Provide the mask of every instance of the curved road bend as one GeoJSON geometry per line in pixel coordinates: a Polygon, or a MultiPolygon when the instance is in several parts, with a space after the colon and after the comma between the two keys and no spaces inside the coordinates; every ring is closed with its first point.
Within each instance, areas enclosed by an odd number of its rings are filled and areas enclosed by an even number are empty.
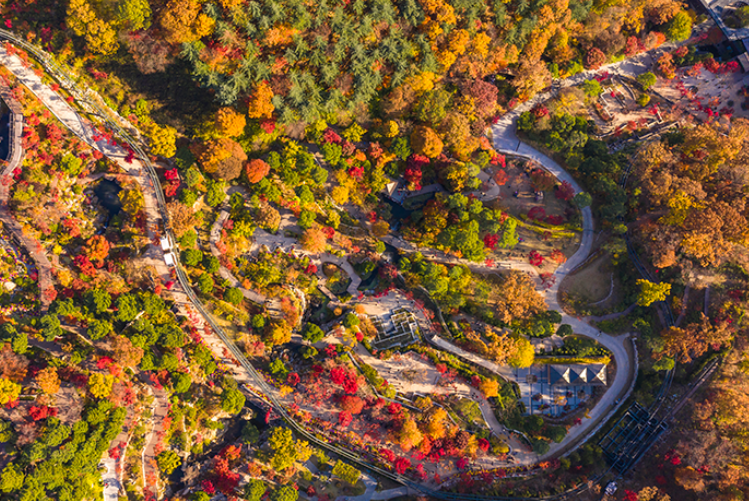
{"type": "MultiPolygon", "coordinates": [[[[0,46],[0,62],[12,72],[74,133],[115,161],[138,180],[145,195],[149,237],[155,237],[156,219],[158,215],[158,208],[155,203],[156,197],[151,182],[141,164],[137,159],[128,164],[123,161],[127,153],[123,148],[111,145],[104,141],[94,141],[94,129],[88,124],[61,98],[48,87],[29,69],[24,67],[17,57],[8,55],[0,46]]],[[[592,216],[589,215],[588,231],[584,233],[583,243],[577,253],[568,260],[567,265],[559,268],[558,274],[564,274],[576,264],[583,261],[590,247],[590,239],[586,245],[586,234],[592,229],[592,216]]],[[[207,336],[214,339],[206,339],[209,345],[221,360],[231,363],[231,357],[226,357],[223,343],[215,336],[207,336]]],[[[163,254],[158,246],[152,246],[150,254],[156,268],[168,275],[168,270],[163,261],[163,254]]],[[[584,335],[595,336],[595,330],[587,324],[568,317],[563,320],[570,323],[576,331],[584,335]]],[[[570,179],[573,186],[577,186],[567,173],[552,161],[538,160],[563,180],[570,179]],[[554,170],[555,165],[559,170],[554,170]]],[[[611,349],[620,366],[619,374],[623,373],[622,367],[626,368],[627,357],[620,351],[609,347],[611,339],[600,337],[601,342],[611,349]]],[[[183,291],[175,291],[184,298],[179,304],[187,312],[188,317],[193,313],[185,307],[189,302],[183,291]]],[[[518,144],[511,153],[525,153],[532,157],[541,154],[534,150],[521,152],[518,144]]],[[[552,308],[560,308],[554,297],[549,301],[552,308]]],[[[246,373],[237,378],[240,382],[249,380],[246,373]]],[[[559,285],[551,288],[554,296],[559,285]]],[[[603,397],[606,399],[614,391],[610,391],[603,397]]],[[[500,146],[497,150],[511,152],[500,146]]],[[[581,428],[576,435],[580,435],[585,430],[581,428]]],[[[594,411],[603,406],[599,403],[594,411]]],[[[236,375],[240,376],[239,371],[234,371],[236,375]]],[[[617,376],[616,380],[623,379],[617,376]]]]}

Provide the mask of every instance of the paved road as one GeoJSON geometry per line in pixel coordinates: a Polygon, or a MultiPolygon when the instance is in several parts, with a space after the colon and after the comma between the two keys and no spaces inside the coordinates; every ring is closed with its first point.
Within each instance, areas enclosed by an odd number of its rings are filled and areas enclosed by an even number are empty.
{"type": "Polygon", "coordinates": [[[24,153],[21,143],[21,137],[23,129],[23,111],[21,106],[12,96],[9,89],[0,83],[0,95],[11,111],[11,134],[9,148],[10,157],[6,166],[0,173],[0,181],[8,180],[8,183],[0,182],[0,218],[9,231],[26,250],[34,262],[38,273],[38,285],[40,292],[41,311],[46,312],[51,301],[44,292],[53,289],[52,272],[52,266],[43,249],[42,245],[36,240],[25,234],[19,224],[11,213],[8,205],[13,171],[22,164],[24,153]]]}
{"type": "MultiPolygon", "coordinates": [[[[97,148],[137,179],[144,193],[148,223],[148,234],[151,241],[155,242],[157,224],[158,208],[152,185],[143,166],[137,159],[130,163],[123,161],[128,152],[121,147],[109,144],[104,140],[96,140],[94,129],[59,96],[41,81],[30,68],[25,68],[17,57],[8,55],[0,46],[0,62],[12,72],[60,119],[63,124],[89,144],[97,148]]],[[[519,112],[544,99],[548,99],[549,95],[542,95],[507,115],[494,129],[495,145],[500,152],[510,153],[534,159],[552,172],[561,180],[566,180],[579,192],[579,187],[569,175],[551,159],[516,140],[513,126],[519,112]]],[[[564,321],[572,325],[576,332],[596,338],[613,352],[619,366],[618,374],[614,384],[591,414],[600,408],[602,416],[605,412],[604,400],[613,400],[615,391],[624,378],[619,376],[631,371],[628,356],[621,340],[604,335],[599,338],[595,329],[586,323],[563,314],[564,321]]],[[[577,253],[558,269],[556,282],[546,293],[550,308],[561,310],[556,298],[556,293],[562,277],[586,258],[592,242],[592,216],[588,209],[583,211],[584,221],[582,243],[577,253]]],[[[231,357],[227,357],[225,346],[216,336],[206,331],[205,340],[216,356],[225,363],[231,364],[231,357]]],[[[169,270],[163,262],[163,253],[157,245],[151,245],[148,254],[151,262],[164,276],[168,276],[169,270]]],[[[172,295],[187,316],[195,316],[183,291],[176,289],[172,295]]],[[[637,60],[612,65],[605,69],[612,71],[644,63],[651,55],[643,55],[642,63],[637,60]]],[[[592,76],[586,73],[568,80],[567,84],[574,84],[592,76]]],[[[242,383],[249,379],[245,372],[233,369],[235,376],[242,383]]],[[[509,267],[526,271],[528,266],[515,262],[508,262],[509,267]]],[[[578,427],[568,437],[581,435],[585,427],[578,427]]],[[[281,246],[286,250],[294,243],[283,242],[281,246]]],[[[195,323],[203,327],[202,319],[196,319],[195,323]]],[[[475,270],[481,266],[472,263],[471,268],[475,270]]],[[[491,197],[495,193],[489,192],[486,196],[491,197]]],[[[352,269],[351,276],[356,277],[352,269]]]]}
{"type": "Polygon", "coordinates": [[[119,501],[120,483],[117,474],[116,461],[108,456],[101,461],[105,471],[101,474],[103,485],[103,497],[105,501],[119,501]]]}

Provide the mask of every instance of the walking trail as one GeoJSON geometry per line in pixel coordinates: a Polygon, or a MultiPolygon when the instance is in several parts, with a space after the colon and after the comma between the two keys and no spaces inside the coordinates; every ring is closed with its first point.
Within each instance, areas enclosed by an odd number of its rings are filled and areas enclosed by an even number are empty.
{"type": "Polygon", "coordinates": [[[9,108],[11,112],[9,154],[9,159],[7,164],[0,174],[0,219],[17,242],[24,247],[36,265],[38,276],[38,286],[40,291],[41,311],[46,312],[51,301],[45,291],[53,289],[52,274],[52,266],[40,243],[23,232],[22,228],[10,212],[8,205],[13,171],[17,168],[21,167],[24,153],[21,143],[21,137],[23,130],[23,111],[20,105],[12,96],[8,88],[0,85],[0,96],[9,108]]]}
{"type": "MultiPolygon", "coordinates": [[[[164,262],[164,254],[158,244],[159,210],[153,185],[145,168],[138,159],[126,162],[127,150],[98,136],[94,127],[71,108],[64,99],[41,81],[31,68],[26,68],[18,57],[9,55],[0,45],[0,63],[4,65],[39,98],[42,102],[65,126],[91,146],[99,150],[137,180],[144,195],[148,238],[152,242],[143,257],[146,264],[154,267],[165,281],[170,280],[170,270],[164,262]]],[[[612,352],[617,364],[617,373],[608,391],[590,412],[590,418],[581,425],[572,428],[562,443],[552,445],[550,452],[539,459],[550,457],[573,446],[598,423],[613,412],[613,403],[627,393],[633,379],[634,353],[627,349],[626,336],[615,337],[604,334],[581,320],[564,313],[557,299],[558,288],[564,276],[585,260],[591,249],[593,237],[593,221],[590,207],[582,210],[583,220],[583,232],[581,244],[576,253],[554,273],[556,279],[550,287],[539,290],[545,295],[548,306],[562,314],[563,322],[571,325],[576,333],[595,339],[612,352]]],[[[581,191],[574,179],[553,160],[542,153],[519,141],[515,132],[515,123],[519,113],[552,96],[545,92],[505,115],[493,129],[495,148],[501,153],[532,159],[542,165],[560,180],[570,182],[576,193],[581,191]]],[[[178,284],[171,292],[171,297],[184,315],[191,319],[196,327],[205,330],[204,340],[219,360],[226,365],[240,384],[250,383],[250,376],[236,364],[219,338],[207,329],[203,320],[192,308],[186,295],[178,284]]],[[[297,248],[298,241],[283,236],[283,229],[288,229],[294,224],[286,217],[279,235],[272,235],[262,230],[255,231],[253,253],[263,246],[302,253],[319,262],[332,262],[343,268],[353,279],[349,289],[353,296],[361,282],[345,258],[326,255],[314,255],[297,248]]],[[[500,374],[507,375],[508,370],[471,353],[466,352],[435,335],[431,338],[435,344],[500,374]]],[[[637,74],[649,65],[653,56],[645,54],[637,58],[605,67],[600,70],[637,74]]],[[[476,273],[492,273],[497,271],[485,265],[459,260],[433,250],[423,250],[426,256],[435,261],[466,264],[476,273]]],[[[537,275],[537,271],[527,263],[512,261],[499,262],[499,267],[518,270],[537,275]]],[[[491,428],[501,427],[485,404],[478,403],[491,428]]],[[[413,250],[414,246],[398,238],[391,237],[384,239],[400,249],[413,250]]],[[[574,85],[593,76],[591,71],[563,81],[564,86],[574,85]]],[[[480,196],[484,201],[496,198],[498,191],[489,182],[491,187],[480,196]]],[[[211,234],[218,233],[229,214],[225,209],[211,234]]],[[[246,298],[257,301],[264,300],[264,296],[245,291],[246,298]]],[[[0,212],[0,217],[10,221],[6,213],[0,212]]],[[[384,495],[372,494],[374,498],[385,499],[384,495]]],[[[216,252],[212,238],[212,252],[216,252]]],[[[235,285],[240,282],[233,276],[235,285]]]]}
{"type": "MultiPolygon", "coordinates": [[[[141,261],[144,267],[151,267],[156,270],[163,283],[171,280],[171,271],[164,261],[164,252],[158,243],[159,237],[160,213],[154,187],[143,164],[136,158],[129,162],[124,159],[130,154],[125,148],[101,138],[94,126],[79,115],[62,97],[41,81],[41,77],[35,74],[33,67],[26,67],[17,56],[8,54],[3,44],[0,44],[0,62],[48,108],[66,128],[92,147],[97,149],[114,162],[137,181],[144,196],[144,209],[146,216],[146,229],[150,245],[141,257],[141,261]]],[[[206,325],[203,318],[195,312],[188,297],[181,288],[180,283],[176,283],[172,290],[165,294],[167,298],[174,301],[181,314],[192,321],[194,327],[204,332],[203,340],[215,356],[240,384],[250,382],[250,377],[244,370],[240,371],[223,343],[206,325]]],[[[154,461],[150,461],[154,456],[153,441],[152,436],[144,451],[144,469],[145,477],[159,478],[154,461]]],[[[43,254],[37,255],[32,252],[37,248],[32,245],[28,250],[37,261],[41,279],[43,269],[51,270],[51,266],[43,254]]],[[[7,210],[7,205],[0,206],[0,217],[6,225],[12,225],[15,221],[7,210]]],[[[159,434],[163,420],[158,405],[156,412],[153,434],[159,434]]],[[[111,485],[110,479],[111,473],[104,472],[102,476],[104,481],[111,485]]],[[[108,488],[105,492],[107,499],[111,499],[112,490],[108,488]]]]}

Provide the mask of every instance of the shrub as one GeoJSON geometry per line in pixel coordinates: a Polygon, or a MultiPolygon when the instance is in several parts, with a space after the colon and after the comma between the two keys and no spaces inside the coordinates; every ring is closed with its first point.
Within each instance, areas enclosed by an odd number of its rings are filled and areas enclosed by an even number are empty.
{"type": "Polygon", "coordinates": [[[651,72],[647,72],[637,76],[637,81],[640,83],[644,90],[647,90],[657,82],[657,76],[651,72]]]}
{"type": "Polygon", "coordinates": [[[224,293],[224,300],[236,306],[240,304],[243,299],[243,295],[240,289],[236,288],[227,288],[224,293]]]}

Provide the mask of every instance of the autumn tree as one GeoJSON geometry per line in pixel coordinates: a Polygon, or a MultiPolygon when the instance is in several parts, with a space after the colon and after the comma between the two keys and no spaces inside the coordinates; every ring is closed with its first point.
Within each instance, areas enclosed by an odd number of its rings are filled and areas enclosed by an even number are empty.
{"type": "Polygon", "coordinates": [[[266,325],[265,330],[265,339],[267,345],[274,346],[282,345],[288,343],[291,339],[292,332],[288,325],[284,322],[278,321],[273,321],[266,325]]]}
{"type": "Polygon", "coordinates": [[[501,322],[509,323],[513,320],[528,319],[532,314],[547,310],[543,297],[538,294],[529,276],[513,270],[499,283],[492,283],[492,297],[496,306],[497,317],[501,322]]]}
{"type": "Polygon", "coordinates": [[[261,159],[252,159],[246,164],[245,169],[245,174],[249,183],[253,184],[257,183],[267,176],[270,171],[270,165],[261,159]]]}
{"type": "Polygon", "coordinates": [[[140,362],[144,354],[143,348],[134,346],[130,339],[126,337],[117,335],[112,338],[111,345],[114,359],[116,362],[124,367],[136,367],[140,362]]]}
{"type": "Polygon", "coordinates": [[[270,232],[275,233],[279,228],[281,221],[281,216],[278,210],[277,210],[269,204],[265,203],[258,209],[256,220],[257,224],[262,228],[270,232]]]}
{"type": "Polygon", "coordinates": [[[671,289],[671,285],[667,283],[655,283],[644,279],[640,279],[636,281],[640,287],[640,291],[638,295],[637,302],[640,306],[649,306],[655,302],[664,301],[667,297],[671,289]]]}
{"type": "Polygon", "coordinates": [[[318,254],[324,251],[327,246],[327,236],[321,227],[318,226],[306,229],[299,240],[304,249],[312,253],[318,254]]]}
{"type": "Polygon", "coordinates": [[[398,433],[398,442],[404,451],[408,451],[420,444],[423,439],[423,434],[419,429],[415,420],[409,416],[403,422],[398,433]]]}
{"type": "Polygon", "coordinates": [[[150,27],[152,11],[150,6],[148,0],[123,0],[117,4],[116,12],[119,23],[126,27],[131,31],[143,30],[150,27]]]}
{"type": "Polygon", "coordinates": [[[345,411],[349,412],[353,415],[360,414],[364,406],[364,402],[361,398],[354,395],[344,395],[340,401],[341,408],[345,411]]]}
{"type": "Polygon", "coordinates": [[[207,141],[203,144],[195,147],[195,152],[198,160],[207,172],[218,179],[225,180],[232,180],[238,177],[242,171],[242,167],[247,160],[247,156],[239,143],[227,137],[207,141]]]}
{"type": "Polygon", "coordinates": [[[196,214],[193,209],[178,202],[169,202],[167,205],[167,210],[170,216],[173,231],[178,238],[182,237],[187,232],[194,228],[199,227],[202,221],[202,217],[196,214]]]}
{"type": "Polygon", "coordinates": [[[150,30],[143,32],[139,32],[121,33],[122,38],[127,41],[128,46],[128,50],[134,61],[139,71],[144,74],[151,74],[164,71],[174,60],[174,56],[170,45],[160,38],[156,37],[154,30],[150,30]]]}
{"type": "Polygon", "coordinates": [[[14,352],[10,343],[5,343],[0,350],[0,377],[15,382],[20,382],[26,377],[29,363],[29,360],[24,356],[14,352]]]}
{"type": "Polygon", "coordinates": [[[338,460],[334,466],[332,470],[332,474],[338,477],[350,485],[356,485],[361,475],[361,472],[355,468],[339,460],[338,460]]]}
{"type": "Polygon", "coordinates": [[[286,428],[277,427],[272,429],[268,442],[273,452],[270,461],[272,468],[276,471],[282,471],[288,469],[297,462],[305,462],[312,455],[312,450],[307,441],[295,441],[291,430],[286,428]]]}
{"type": "Polygon", "coordinates": [[[426,126],[416,126],[413,131],[410,137],[412,147],[417,154],[420,154],[430,158],[437,158],[441,153],[444,146],[442,141],[433,129],[426,126]]]}
{"type": "Polygon", "coordinates": [[[8,379],[0,378],[0,405],[6,405],[10,402],[14,402],[19,398],[22,386],[8,379]]]}
{"type": "Polygon", "coordinates": [[[164,39],[171,44],[180,44],[197,40],[211,33],[215,23],[212,18],[202,12],[202,3],[198,0],[169,0],[166,5],[160,12],[159,22],[164,31],[164,39]]]}
{"type": "Polygon", "coordinates": [[[131,216],[136,216],[144,207],[144,199],[142,193],[137,189],[124,189],[119,192],[118,196],[122,205],[122,210],[131,216]]]}
{"type": "Polygon", "coordinates": [[[170,475],[182,464],[182,460],[176,452],[172,450],[165,450],[158,454],[156,463],[161,471],[166,475],[170,475]]]}
{"type": "Polygon", "coordinates": [[[214,123],[214,127],[216,131],[220,136],[232,138],[242,135],[246,124],[246,120],[244,116],[236,111],[232,108],[224,107],[217,112],[214,123]]]}
{"type": "Polygon", "coordinates": [[[117,37],[117,33],[113,26],[98,16],[91,4],[86,0],[73,0],[68,4],[67,13],[67,20],[68,25],[76,35],[85,37],[86,43],[89,50],[94,54],[107,55],[114,53],[118,49],[119,45],[117,37]]]}
{"type": "Polygon", "coordinates": [[[425,432],[433,439],[439,439],[444,437],[446,433],[446,428],[445,426],[447,418],[447,412],[441,407],[435,406],[428,411],[425,422],[425,432]]]}
{"type": "Polygon", "coordinates": [[[508,358],[508,363],[511,367],[520,368],[530,367],[533,363],[535,356],[535,351],[533,346],[528,339],[522,336],[513,336],[516,343],[516,350],[514,354],[508,358]]]}
{"type": "Polygon", "coordinates": [[[606,61],[606,56],[602,50],[596,47],[591,47],[593,48],[589,49],[585,56],[585,66],[587,69],[591,69],[595,70],[601,67],[606,61]]]}
{"type": "Polygon", "coordinates": [[[87,240],[85,252],[87,256],[92,262],[96,262],[97,266],[102,266],[109,253],[110,245],[106,238],[102,235],[96,235],[87,240]]]}
{"type": "Polygon", "coordinates": [[[151,152],[155,155],[170,158],[174,156],[176,152],[176,129],[167,125],[162,126],[153,122],[145,123],[143,127],[150,141],[151,152]]]}
{"type": "Polygon", "coordinates": [[[272,117],[272,114],[275,108],[271,101],[274,95],[270,86],[265,82],[261,82],[254,90],[251,94],[248,106],[248,117],[252,119],[260,119],[264,118],[268,119],[272,117]]]}
{"type": "Polygon", "coordinates": [[[664,356],[677,359],[683,363],[687,363],[707,352],[710,347],[717,349],[726,344],[732,339],[733,334],[726,323],[722,323],[714,325],[710,322],[709,318],[700,312],[700,322],[689,324],[685,328],[671,327],[662,333],[663,349],[653,355],[659,358],[664,356]]]}
{"type": "Polygon", "coordinates": [[[517,70],[516,76],[513,80],[513,84],[520,100],[524,101],[529,99],[551,84],[552,76],[545,62],[541,61],[532,62],[525,60],[520,63],[517,70]]]}
{"type": "Polygon", "coordinates": [[[35,379],[41,390],[48,395],[54,395],[60,390],[60,379],[58,375],[57,370],[55,367],[50,366],[43,369],[38,372],[35,379]]]}
{"type": "Polygon", "coordinates": [[[486,398],[490,398],[495,397],[499,395],[499,384],[496,380],[488,378],[482,378],[480,383],[479,388],[486,398]]]}
{"type": "Polygon", "coordinates": [[[506,364],[509,357],[515,356],[518,348],[514,339],[509,336],[501,333],[497,334],[492,328],[488,327],[484,335],[487,341],[484,345],[484,354],[496,363],[500,365],[506,364]]]}
{"type": "Polygon", "coordinates": [[[96,398],[106,398],[111,394],[114,381],[114,376],[108,374],[96,373],[91,374],[88,380],[88,388],[92,396],[96,398]]]}

